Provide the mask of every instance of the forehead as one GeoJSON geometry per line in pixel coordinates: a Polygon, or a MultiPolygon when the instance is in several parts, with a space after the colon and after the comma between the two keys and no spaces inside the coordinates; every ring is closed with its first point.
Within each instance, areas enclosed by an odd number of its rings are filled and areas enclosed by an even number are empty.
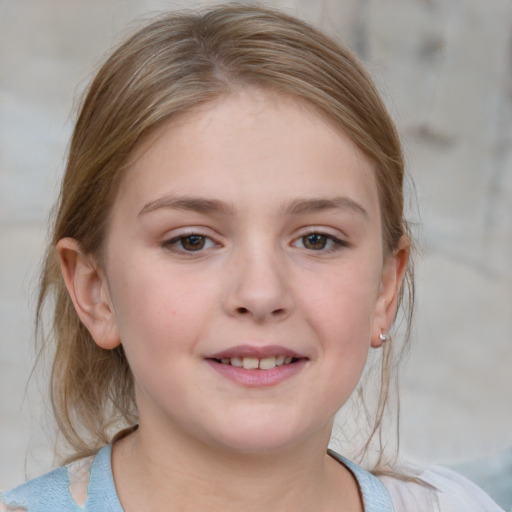
{"type": "MultiPolygon", "coordinates": [[[[330,132],[331,137],[340,137],[354,146],[353,148],[360,156],[369,160],[345,132],[342,126],[331,117],[322,112],[320,108],[302,98],[297,97],[265,87],[249,86],[241,86],[203,103],[198,104],[182,112],[175,114],[169,119],[150,130],[137,145],[130,155],[129,163],[133,164],[157,143],[168,137],[177,137],[179,131],[193,131],[206,133],[211,130],[207,135],[212,136],[215,129],[226,123],[235,126],[235,133],[240,127],[258,123],[266,116],[266,122],[275,122],[280,118],[288,117],[288,121],[299,120],[303,129],[313,130],[319,128],[326,132],[330,132]]],[[[281,133],[280,141],[284,141],[289,131],[281,133]]]]}
{"type": "Polygon", "coordinates": [[[218,99],[172,119],[151,133],[133,152],[126,175],[121,185],[120,195],[133,193],[137,196],[176,191],[183,193],[212,193],[220,199],[235,194],[249,194],[255,187],[266,186],[268,196],[309,194],[319,196],[339,190],[356,196],[364,194],[370,211],[378,204],[373,165],[345,133],[308,104],[280,94],[256,89],[245,89],[218,99]]]}

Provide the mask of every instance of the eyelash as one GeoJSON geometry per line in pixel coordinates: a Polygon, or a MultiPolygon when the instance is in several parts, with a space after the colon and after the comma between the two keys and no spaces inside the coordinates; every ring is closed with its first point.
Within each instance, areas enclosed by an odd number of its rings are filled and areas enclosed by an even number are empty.
{"type": "MultiPolygon", "coordinates": [[[[293,241],[292,246],[308,251],[327,254],[341,250],[350,246],[349,244],[333,235],[314,230],[304,234],[293,241]],[[305,247],[304,242],[312,237],[319,237],[316,243],[320,243],[321,246],[317,248],[305,247]],[[299,242],[302,242],[302,248],[295,245],[299,242]]],[[[187,254],[200,253],[218,244],[211,237],[198,233],[190,233],[177,236],[163,242],[161,246],[173,252],[187,254]],[[198,248],[187,248],[183,245],[188,241],[193,243],[198,248]]]]}
{"type": "Polygon", "coordinates": [[[195,253],[199,253],[216,245],[212,238],[202,234],[198,233],[191,233],[187,234],[183,234],[172,238],[163,242],[162,245],[165,248],[171,251],[179,253],[187,253],[191,254],[195,253]],[[199,242],[199,247],[195,249],[188,249],[184,247],[185,240],[192,241],[192,239],[196,239],[197,242],[199,242]]]}
{"type": "Polygon", "coordinates": [[[311,232],[304,234],[295,240],[293,244],[295,247],[297,242],[302,242],[304,246],[304,242],[304,241],[311,237],[317,237],[325,242],[323,246],[315,249],[306,247],[305,246],[299,248],[310,251],[315,252],[326,254],[338,251],[343,249],[349,247],[349,244],[333,235],[321,232],[316,230],[311,232]]]}

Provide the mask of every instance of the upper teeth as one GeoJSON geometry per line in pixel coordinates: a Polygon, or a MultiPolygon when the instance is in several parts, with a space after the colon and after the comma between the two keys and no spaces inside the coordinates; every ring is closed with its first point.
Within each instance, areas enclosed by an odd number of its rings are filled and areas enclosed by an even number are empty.
{"type": "Polygon", "coordinates": [[[242,367],[245,369],[271,369],[284,364],[289,364],[293,361],[293,356],[284,356],[269,357],[260,359],[255,357],[241,357],[221,358],[221,364],[231,365],[237,367],[242,367]]]}

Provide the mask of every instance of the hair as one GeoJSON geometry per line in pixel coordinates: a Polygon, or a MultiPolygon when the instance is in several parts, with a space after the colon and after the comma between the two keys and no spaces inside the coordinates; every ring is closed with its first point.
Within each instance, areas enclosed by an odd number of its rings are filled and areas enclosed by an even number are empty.
{"type": "MultiPolygon", "coordinates": [[[[173,12],[159,17],[133,35],[116,49],[100,68],[85,94],[72,137],[59,199],[54,211],[54,225],[41,277],[36,323],[41,332],[46,303],[54,310],[51,332],[42,335],[44,346],[53,346],[54,356],[51,377],[51,401],[59,430],[74,452],[70,460],[91,454],[111,440],[114,428],[137,424],[133,379],[122,345],[110,351],[99,348],[77,316],[61,275],[56,250],[56,243],[65,236],[78,240],[83,251],[99,258],[104,243],[110,212],[130,157],[140,141],[164,122],[243,88],[254,87],[287,96],[310,106],[345,133],[374,164],[381,211],[384,254],[397,250],[400,238],[408,234],[403,197],[404,165],[400,142],[394,125],[371,79],[357,59],[347,48],[305,22],[275,10],[235,4],[229,4],[197,12],[173,12]]],[[[388,400],[396,347],[388,342],[383,349],[380,373],[381,384],[375,415],[371,421],[368,442],[379,433],[388,400]]],[[[412,267],[410,265],[399,298],[405,303],[408,338],[413,299],[412,267]],[[404,290],[408,291],[408,301],[403,301],[404,290]]],[[[380,457],[373,471],[382,470],[380,457]]]]}

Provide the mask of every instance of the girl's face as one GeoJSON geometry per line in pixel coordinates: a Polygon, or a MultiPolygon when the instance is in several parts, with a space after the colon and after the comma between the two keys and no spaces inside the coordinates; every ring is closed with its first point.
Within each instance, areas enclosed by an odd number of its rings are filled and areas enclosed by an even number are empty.
{"type": "Polygon", "coordinates": [[[137,150],[117,196],[110,220],[97,301],[103,303],[102,314],[85,321],[98,344],[108,349],[122,343],[135,378],[141,429],[171,433],[177,439],[237,450],[270,450],[293,446],[315,435],[328,440],[334,415],[356,387],[371,345],[379,346],[379,334],[390,328],[396,305],[396,297],[406,258],[405,251],[384,258],[378,194],[371,163],[345,135],[304,105],[284,97],[248,89],[167,124],[137,150]]]}

